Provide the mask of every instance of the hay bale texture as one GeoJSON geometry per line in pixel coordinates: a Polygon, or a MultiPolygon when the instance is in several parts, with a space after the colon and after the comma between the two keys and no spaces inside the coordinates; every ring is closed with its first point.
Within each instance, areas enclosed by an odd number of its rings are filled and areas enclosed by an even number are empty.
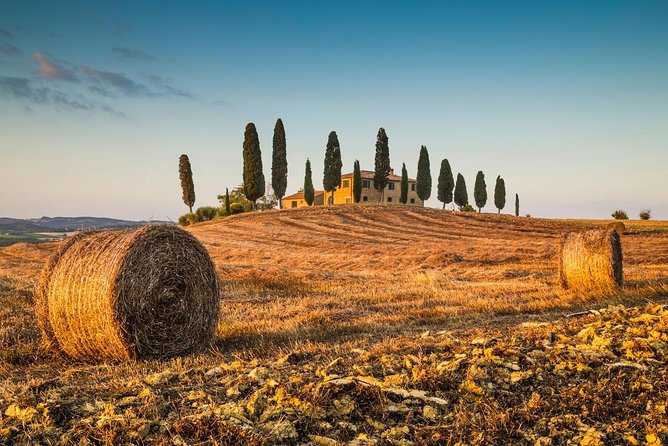
{"type": "Polygon", "coordinates": [[[622,248],[619,234],[613,229],[603,230],[597,230],[565,234],[562,240],[560,258],[560,275],[561,285],[565,288],[585,291],[590,290],[610,290],[621,286],[623,282],[622,255],[622,248]]]}
{"type": "Polygon", "coordinates": [[[137,230],[89,232],[81,233],[66,240],[48,262],[42,273],[35,295],[37,318],[45,340],[73,359],[86,361],[167,358],[196,352],[209,344],[215,332],[219,316],[219,301],[218,282],[214,264],[206,250],[198,240],[188,232],[171,225],[149,225],[137,230]]]}
{"type": "Polygon", "coordinates": [[[616,222],[612,222],[607,225],[607,229],[611,229],[616,231],[619,235],[620,237],[625,234],[624,233],[626,230],[625,224],[623,222],[619,221],[614,221],[616,222]]]}

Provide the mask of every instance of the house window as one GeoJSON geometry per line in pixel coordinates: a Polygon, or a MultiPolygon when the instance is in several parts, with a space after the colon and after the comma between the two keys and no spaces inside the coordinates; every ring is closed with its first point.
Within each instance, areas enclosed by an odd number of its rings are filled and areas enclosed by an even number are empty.
{"type": "Polygon", "coordinates": [[[415,199],[413,198],[411,198],[410,201],[411,204],[414,204],[415,203],[415,199]]]}
{"type": "Polygon", "coordinates": [[[411,191],[415,191],[415,183],[411,183],[411,191]]]}
{"type": "Polygon", "coordinates": [[[347,197],[346,196],[345,201],[347,204],[351,203],[351,197],[347,197]]]}
{"type": "Polygon", "coordinates": [[[367,202],[368,201],[368,197],[367,196],[363,196],[362,199],[363,202],[367,202]]]}
{"type": "Polygon", "coordinates": [[[342,185],[343,188],[348,188],[349,186],[349,180],[345,179],[347,180],[343,180],[342,185]]]}
{"type": "Polygon", "coordinates": [[[362,180],[362,187],[365,188],[369,189],[371,188],[371,184],[370,180],[362,180]]]}
{"type": "Polygon", "coordinates": [[[293,208],[297,208],[298,206],[298,201],[292,201],[291,203],[291,207],[293,208]]]}
{"type": "Polygon", "coordinates": [[[391,203],[392,201],[392,197],[388,197],[387,200],[388,203],[391,203]]]}
{"type": "Polygon", "coordinates": [[[393,182],[389,182],[388,185],[388,189],[391,190],[395,190],[395,183],[393,182]]]}

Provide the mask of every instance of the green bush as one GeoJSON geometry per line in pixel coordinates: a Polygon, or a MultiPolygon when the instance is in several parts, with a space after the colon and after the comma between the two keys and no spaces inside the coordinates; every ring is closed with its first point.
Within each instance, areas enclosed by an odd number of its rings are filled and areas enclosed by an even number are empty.
{"type": "Polygon", "coordinates": [[[651,217],[651,211],[650,209],[646,209],[641,211],[640,210],[639,217],[642,220],[649,220],[651,217]]]}
{"type": "Polygon", "coordinates": [[[196,223],[200,221],[198,216],[194,213],[188,213],[179,217],[178,221],[180,226],[187,226],[196,223]]]}
{"type": "Polygon", "coordinates": [[[464,204],[466,205],[459,207],[460,211],[465,212],[477,212],[475,208],[472,205],[468,204],[464,204]]]}
{"type": "Polygon", "coordinates": [[[626,212],[623,210],[615,210],[611,215],[614,219],[621,220],[628,220],[628,216],[626,212]]]}
{"type": "Polygon", "coordinates": [[[218,209],[214,207],[208,206],[204,206],[198,208],[195,212],[198,218],[198,221],[208,221],[214,219],[218,213],[218,209]]]}
{"type": "Polygon", "coordinates": [[[242,213],[245,211],[245,207],[244,204],[240,203],[231,203],[230,208],[231,213],[232,215],[242,213]]]}

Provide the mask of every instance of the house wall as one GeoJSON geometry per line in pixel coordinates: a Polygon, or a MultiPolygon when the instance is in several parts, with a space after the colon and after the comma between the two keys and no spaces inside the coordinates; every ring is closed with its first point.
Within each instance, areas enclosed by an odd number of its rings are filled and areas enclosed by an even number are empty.
{"type": "MultiPolygon", "coordinates": [[[[284,198],[282,203],[284,209],[307,207],[308,205],[303,198],[295,199],[286,199],[284,198]]],[[[313,206],[322,206],[324,203],[324,195],[314,196],[314,201],[313,206]]]]}
{"type": "MultiPolygon", "coordinates": [[[[352,186],[353,178],[342,178],[341,185],[334,193],[334,204],[349,204],[354,203],[352,186]]],[[[379,203],[380,198],[380,194],[377,190],[373,188],[373,181],[370,179],[363,179],[363,185],[360,203],[379,203]]],[[[400,181],[389,181],[385,189],[383,203],[400,204],[401,189],[400,188],[400,181]],[[390,183],[393,183],[394,189],[391,189],[390,183]]],[[[415,181],[409,181],[408,201],[406,205],[420,206],[424,206],[424,202],[419,199],[415,190],[415,181]]],[[[330,204],[331,193],[326,193],[327,201],[330,204]]]]}

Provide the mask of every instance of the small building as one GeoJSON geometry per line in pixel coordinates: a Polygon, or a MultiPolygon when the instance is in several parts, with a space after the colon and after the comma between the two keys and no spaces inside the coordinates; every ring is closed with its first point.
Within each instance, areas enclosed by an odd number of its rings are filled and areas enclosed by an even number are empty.
{"type": "MultiPolygon", "coordinates": [[[[308,205],[304,198],[304,191],[300,191],[291,195],[283,197],[282,202],[283,208],[295,208],[304,207],[308,206],[308,205]]],[[[324,200],[325,190],[316,190],[314,193],[314,200],[313,205],[315,206],[324,204],[324,200]]]]}
{"type": "MultiPolygon", "coordinates": [[[[354,203],[353,192],[353,182],[354,172],[342,174],[340,186],[335,190],[333,195],[322,190],[316,191],[314,205],[323,205],[325,202],[325,196],[327,204],[350,204],[354,203]]],[[[374,171],[361,170],[362,186],[360,203],[380,203],[380,192],[373,187],[373,183],[374,171]]],[[[400,204],[401,188],[401,176],[395,175],[392,169],[384,192],[383,203],[392,204],[400,204]]],[[[415,179],[408,178],[408,197],[407,205],[416,206],[424,206],[424,202],[417,196],[415,179]]],[[[307,206],[303,198],[303,192],[300,192],[283,198],[283,208],[293,208],[307,206]]]]}

